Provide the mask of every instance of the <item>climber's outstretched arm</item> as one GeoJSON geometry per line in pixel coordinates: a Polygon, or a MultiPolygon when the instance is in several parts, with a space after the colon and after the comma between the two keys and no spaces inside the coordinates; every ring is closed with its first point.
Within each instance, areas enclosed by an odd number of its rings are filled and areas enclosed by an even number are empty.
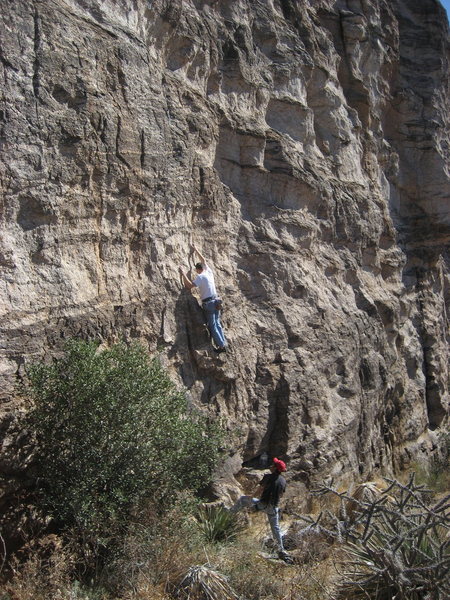
{"type": "Polygon", "coordinates": [[[195,287],[193,283],[188,277],[181,266],[179,267],[179,271],[181,278],[182,282],[185,288],[190,290],[194,287],[195,287]]]}
{"type": "Polygon", "coordinates": [[[207,266],[206,260],[205,258],[194,244],[191,247],[192,251],[196,253],[198,256],[201,262],[206,269],[207,266]]]}

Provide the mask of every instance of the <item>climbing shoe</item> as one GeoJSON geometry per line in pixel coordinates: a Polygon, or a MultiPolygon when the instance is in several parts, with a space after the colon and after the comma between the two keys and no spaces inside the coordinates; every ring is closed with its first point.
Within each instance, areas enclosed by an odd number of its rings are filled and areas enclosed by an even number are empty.
{"type": "Polygon", "coordinates": [[[287,553],[283,551],[279,551],[281,552],[278,552],[278,558],[288,564],[293,564],[294,561],[292,557],[287,553]]]}

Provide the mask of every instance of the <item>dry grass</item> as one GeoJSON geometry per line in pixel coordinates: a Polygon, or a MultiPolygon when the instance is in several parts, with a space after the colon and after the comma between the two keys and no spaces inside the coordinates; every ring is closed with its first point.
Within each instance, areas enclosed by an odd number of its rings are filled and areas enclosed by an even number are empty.
{"type": "MultiPolygon", "coordinates": [[[[196,594],[194,589],[190,597],[205,600],[212,598],[222,598],[226,600],[237,597],[251,600],[331,600],[336,572],[333,559],[329,557],[323,561],[312,564],[299,564],[288,566],[278,561],[271,562],[258,555],[258,540],[251,537],[238,539],[233,545],[198,548],[196,556],[190,550],[182,561],[184,565],[200,560],[210,560],[209,567],[219,574],[225,577],[221,590],[229,590],[229,594],[220,596],[216,588],[216,596],[196,594]]],[[[189,569],[183,573],[179,562],[170,563],[164,560],[167,570],[158,582],[151,565],[140,569],[133,575],[133,584],[128,580],[119,594],[103,591],[98,588],[82,588],[73,584],[67,576],[67,571],[63,560],[52,560],[53,568],[42,570],[42,562],[31,558],[16,575],[4,591],[6,595],[0,595],[1,600],[171,600],[188,597],[174,594],[174,589],[180,589],[180,585],[189,569]]],[[[157,571],[163,572],[162,562],[154,565],[157,571]]],[[[182,558],[183,548],[178,550],[178,559],[182,558]]]]}
{"type": "MultiPolygon", "coordinates": [[[[175,509],[162,520],[150,510],[140,515],[117,551],[116,555],[98,575],[93,585],[82,585],[74,581],[76,555],[55,536],[49,536],[29,549],[27,562],[13,564],[14,577],[0,592],[0,600],[173,600],[177,598],[189,597],[193,599],[209,600],[208,589],[213,591],[220,600],[229,600],[236,597],[246,600],[335,600],[345,573],[341,573],[344,545],[339,544],[339,536],[332,537],[326,532],[341,523],[350,528],[357,513],[355,507],[376,502],[386,486],[386,482],[369,482],[354,488],[348,495],[339,490],[332,494],[315,497],[317,515],[310,515],[310,527],[300,520],[289,523],[287,518],[280,523],[285,531],[291,525],[290,534],[294,539],[289,549],[294,559],[294,565],[269,560],[261,554],[272,552],[265,543],[270,538],[267,517],[260,513],[248,513],[245,529],[226,543],[214,541],[204,533],[195,518],[186,516],[187,511],[175,509]],[[195,587],[191,589],[185,584],[197,575],[214,572],[214,577],[205,580],[209,588],[195,587]],[[321,528],[313,526],[320,520],[321,528]],[[197,565],[197,571],[192,571],[193,565],[197,565]],[[221,584],[213,589],[214,582],[221,584]]],[[[390,495],[385,496],[390,505],[390,495]]]]}
{"type": "Polygon", "coordinates": [[[60,539],[55,536],[47,536],[28,549],[28,559],[23,563],[16,559],[12,561],[10,568],[13,574],[12,580],[4,585],[4,596],[0,596],[1,599],[14,600],[62,600],[69,599],[69,590],[71,586],[70,575],[73,565],[73,558],[63,546],[60,539]]]}
{"type": "Polygon", "coordinates": [[[20,561],[15,558],[10,565],[11,575],[0,589],[0,600],[113,600],[108,592],[100,586],[91,587],[80,583],[74,575],[77,558],[71,554],[70,549],[60,544],[56,546],[51,545],[44,553],[40,546],[29,550],[28,559],[20,561]]]}
{"type": "Polygon", "coordinates": [[[121,596],[120,600],[174,600],[165,589],[165,584],[155,585],[149,582],[145,577],[137,580],[135,589],[126,591],[123,596],[121,596]]]}
{"type": "Polygon", "coordinates": [[[282,563],[272,563],[261,557],[257,553],[261,548],[261,543],[254,531],[249,531],[246,536],[241,538],[229,549],[216,557],[217,569],[226,574],[229,578],[230,584],[236,592],[249,600],[256,600],[282,597],[285,590],[283,578],[281,575],[285,567],[282,563]]]}
{"type": "MultiPolygon", "coordinates": [[[[16,569],[15,575],[5,591],[8,595],[0,596],[0,600],[173,600],[176,596],[175,591],[183,588],[180,584],[193,565],[201,565],[225,577],[224,590],[229,584],[228,600],[234,596],[247,600],[331,600],[336,577],[334,547],[326,556],[322,551],[321,541],[316,550],[310,542],[305,549],[292,550],[296,563],[291,566],[279,561],[269,561],[258,553],[271,551],[265,546],[265,540],[270,539],[268,521],[264,514],[251,513],[247,528],[233,540],[226,543],[212,543],[199,535],[199,530],[194,522],[179,515],[171,514],[162,522],[150,514],[141,516],[141,523],[132,529],[115,557],[99,575],[93,587],[73,584],[73,561],[64,549],[55,545],[44,560],[36,554],[31,554],[27,563],[16,569]]],[[[287,521],[282,521],[283,529],[287,528],[287,521]]],[[[208,598],[198,593],[198,598],[208,598]]]]}
{"type": "MultiPolygon", "coordinates": [[[[335,560],[332,552],[325,558],[317,555],[315,559],[305,560],[305,556],[302,550],[296,550],[292,552],[295,561],[295,565],[287,565],[280,561],[270,561],[261,554],[270,553],[265,543],[268,539],[269,530],[266,517],[262,514],[256,513],[251,515],[250,523],[244,534],[240,535],[234,544],[228,548],[223,548],[214,557],[216,568],[229,577],[229,581],[234,590],[247,600],[324,600],[331,599],[337,573],[335,567],[335,560]]],[[[287,529],[288,524],[282,521],[282,528],[287,529]]]]}
{"type": "Polygon", "coordinates": [[[187,517],[180,511],[174,509],[162,519],[150,511],[140,515],[140,522],[133,525],[118,551],[116,558],[109,562],[101,578],[109,588],[122,598],[130,599],[139,598],[161,599],[166,597],[166,590],[174,588],[192,564],[206,561],[195,520],[187,517]]]}

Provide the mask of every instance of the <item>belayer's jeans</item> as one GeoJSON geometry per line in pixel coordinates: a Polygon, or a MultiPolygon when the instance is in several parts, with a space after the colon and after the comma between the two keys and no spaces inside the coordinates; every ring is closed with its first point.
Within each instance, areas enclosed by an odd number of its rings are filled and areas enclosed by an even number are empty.
{"type": "Polygon", "coordinates": [[[220,311],[216,309],[215,304],[215,300],[210,300],[210,301],[203,303],[202,306],[206,316],[208,328],[215,343],[218,347],[223,348],[226,344],[226,340],[223,331],[220,319],[220,311]]]}
{"type": "Polygon", "coordinates": [[[241,496],[236,502],[230,510],[232,512],[237,512],[245,508],[255,507],[255,509],[266,513],[274,540],[278,547],[278,551],[284,552],[284,548],[282,535],[279,523],[279,514],[280,510],[278,507],[262,502],[258,499],[250,496],[241,496]]]}

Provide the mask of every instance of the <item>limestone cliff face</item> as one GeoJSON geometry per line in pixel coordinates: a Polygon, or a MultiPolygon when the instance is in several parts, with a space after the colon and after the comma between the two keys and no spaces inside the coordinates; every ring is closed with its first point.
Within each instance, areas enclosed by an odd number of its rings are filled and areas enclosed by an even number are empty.
{"type": "Polygon", "coordinates": [[[152,353],[158,350],[175,377],[188,388],[192,402],[227,421],[235,454],[229,471],[264,452],[289,457],[291,471],[304,481],[315,475],[368,477],[380,468],[388,472],[405,465],[448,418],[448,335],[450,211],[449,86],[448,23],[438,0],[129,0],[25,0],[3,2],[0,54],[1,92],[1,334],[0,367],[3,377],[4,431],[14,415],[14,386],[29,362],[59,354],[66,338],[76,336],[143,341],[152,353]],[[223,319],[231,350],[224,359],[213,354],[196,298],[180,286],[178,265],[187,266],[191,241],[211,260],[225,305],[223,319]]]}

